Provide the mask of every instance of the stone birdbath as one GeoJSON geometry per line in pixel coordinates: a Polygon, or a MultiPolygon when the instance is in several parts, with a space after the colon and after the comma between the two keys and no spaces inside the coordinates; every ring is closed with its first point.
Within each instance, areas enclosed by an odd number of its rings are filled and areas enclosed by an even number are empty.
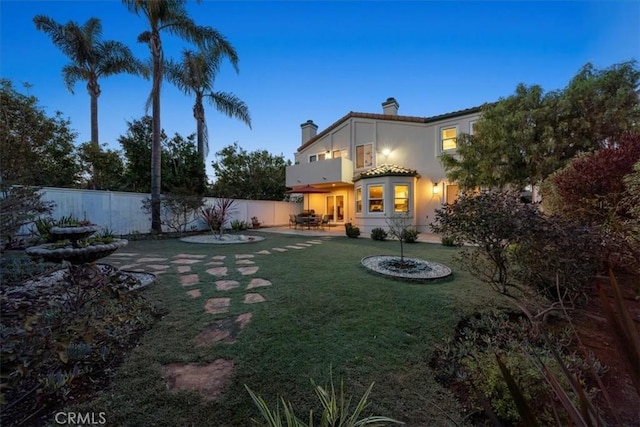
{"type": "Polygon", "coordinates": [[[30,247],[26,249],[26,253],[33,257],[40,257],[47,261],[59,263],[63,261],[67,261],[73,265],[92,263],[111,254],[121,247],[127,245],[128,241],[124,239],[120,239],[90,238],[91,235],[100,230],[100,227],[95,225],[87,225],[83,226],[52,227],[49,232],[53,242],[30,247]]]}

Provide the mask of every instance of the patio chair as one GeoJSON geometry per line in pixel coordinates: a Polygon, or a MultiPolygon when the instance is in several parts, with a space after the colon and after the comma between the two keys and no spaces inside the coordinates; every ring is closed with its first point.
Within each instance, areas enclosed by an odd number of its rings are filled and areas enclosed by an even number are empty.
{"type": "Polygon", "coordinates": [[[325,226],[329,226],[329,223],[330,219],[329,215],[323,215],[319,225],[323,231],[325,228],[325,226]]]}
{"type": "Polygon", "coordinates": [[[307,222],[306,222],[304,217],[301,215],[296,215],[295,218],[295,227],[297,230],[297,226],[300,225],[303,230],[307,222]]]}
{"type": "Polygon", "coordinates": [[[291,228],[292,224],[295,228],[296,224],[296,215],[294,214],[289,214],[289,228],[291,228]]]}

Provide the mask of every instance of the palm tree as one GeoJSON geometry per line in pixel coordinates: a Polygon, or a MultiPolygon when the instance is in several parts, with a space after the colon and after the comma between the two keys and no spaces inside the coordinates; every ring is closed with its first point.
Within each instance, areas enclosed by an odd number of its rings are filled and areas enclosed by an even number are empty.
{"type": "Polygon", "coordinates": [[[164,71],[164,55],[160,36],[163,31],[175,35],[204,49],[220,49],[230,60],[233,65],[237,66],[238,57],[234,49],[218,31],[209,27],[198,26],[188,15],[185,8],[186,0],[123,0],[129,11],[144,16],[147,20],[150,28],[138,36],[138,41],[148,44],[151,53],[152,71],[152,88],[150,96],[152,107],[152,127],[151,192],[152,231],[161,232],[160,206],[161,160],[160,90],[164,71]]]}
{"type": "Polygon", "coordinates": [[[204,159],[208,153],[208,133],[203,102],[205,98],[219,111],[229,117],[234,117],[244,122],[251,128],[251,119],[247,105],[232,93],[213,91],[214,82],[223,55],[219,49],[207,52],[203,51],[197,53],[189,50],[184,50],[181,63],[170,62],[166,64],[167,78],[186,95],[195,94],[193,112],[197,125],[197,144],[198,152],[204,159]]]}
{"type": "Polygon", "coordinates": [[[119,41],[101,41],[102,28],[101,21],[96,18],[90,18],[82,27],[71,21],[64,25],[58,23],[50,17],[43,15],[36,15],[33,20],[37,29],[43,31],[51,37],[53,44],[59,48],[72,62],[64,66],[62,70],[63,78],[68,90],[73,93],[73,87],[78,80],[87,81],[87,90],[90,96],[91,120],[91,142],[95,147],[99,147],[98,114],[98,101],[101,91],[98,79],[104,77],[125,72],[127,73],[136,74],[141,72],[139,61],[135,59],[129,48],[119,41]]]}

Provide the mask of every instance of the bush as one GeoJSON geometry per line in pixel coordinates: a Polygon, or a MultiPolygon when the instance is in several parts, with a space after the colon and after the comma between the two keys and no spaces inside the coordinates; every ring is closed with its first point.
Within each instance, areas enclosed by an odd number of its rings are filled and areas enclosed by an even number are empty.
{"type": "Polygon", "coordinates": [[[451,236],[442,236],[441,241],[442,245],[451,247],[458,246],[462,246],[462,244],[455,238],[451,236]]]}
{"type": "Polygon", "coordinates": [[[231,226],[232,230],[237,231],[243,231],[248,229],[249,228],[249,224],[245,221],[236,219],[231,222],[231,226]]]}
{"type": "Polygon", "coordinates": [[[354,227],[351,223],[346,223],[345,226],[346,235],[351,238],[357,238],[360,234],[360,230],[358,227],[354,227]]]}
{"type": "MultiPolygon", "coordinates": [[[[446,205],[436,211],[436,221],[430,225],[433,231],[458,241],[470,242],[474,246],[465,248],[457,257],[462,267],[470,271],[498,292],[518,299],[513,302],[536,305],[540,303],[536,295],[542,293],[553,302],[561,300],[568,304],[574,303],[590,289],[590,280],[598,266],[598,237],[590,228],[556,217],[545,216],[535,204],[522,203],[518,192],[512,191],[490,190],[478,194],[464,195],[451,204],[446,205]]],[[[536,316],[543,316],[550,306],[541,310],[536,316]]]]}
{"type": "MultiPolygon", "coordinates": [[[[495,415],[502,421],[512,423],[520,421],[520,416],[500,369],[496,359],[497,353],[510,371],[542,425],[555,425],[553,411],[562,412],[562,408],[554,398],[541,370],[541,365],[545,365],[566,390],[570,388],[568,381],[553,354],[560,354],[569,370],[579,378],[583,378],[586,371],[592,368],[596,371],[603,371],[602,365],[596,360],[585,361],[574,354],[569,348],[571,335],[566,331],[561,331],[555,336],[548,336],[551,349],[542,335],[535,333],[525,316],[499,311],[479,313],[462,320],[457,327],[455,337],[437,345],[432,365],[438,373],[437,380],[446,385],[458,384],[456,388],[463,387],[468,392],[470,411],[483,408],[482,399],[486,399],[495,415]]],[[[560,425],[568,424],[568,419],[560,425]]]]}
{"type": "Polygon", "coordinates": [[[123,351],[131,346],[141,332],[153,323],[158,313],[140,294],[129,291],[128,286],[117,276],[106,276],[98,267],[87,265],[71,267],[62,280],[37,289],[3,287],[1,296],[3,311],[0,328],[0,363],[2,375],[2,393],[0,397],[3,403],[2,423],[12,420],[19,424],[33,413],[59,406],[73,398],[75,391],[86,392],[87,383],[92,383],[104,376],[104,371],[123,358],[123,351]]]}
{"type": "MultiPolygon", "coordinates": [[[[187,226],[195,222],[197,218],[197,212],[204,204],[204,200],[199,196],[186,193],[177,192],[163,194],[161,198],[162,225],[164,225],[174,232],[187,232],[187,226]]],[[[143,205],[142,209],[149,214],[151,213],[151,199],[147,198],[142,201],[143,205]]]]}
{"type": "Polygon", "coordinates": [[[13,237],[19,231],[21,227],[29,224],[34,221],[42,215],[50,215],[55,205],[53,202],[48,202],[41,200],[42,194],[38,192],[39,189],[35,187],[15,186],[0,184],[0,250],[4,249],[4,244],[11,245],[13,237]]]}
{"type": "Polygon", "coordinates": [[[419,232],[417,229],[413,228],[408,228],[403,230],[402,229],[401,239],[406,243],[415,243],[417,239],[419,232]]]}
{"type": "Polygon", "coordinates": [[[380,228],[374,228],[371,232],[371,237],[373,240],[377,240],[381,241],[385,240],[388,235],[388,234],[384,229],[380,228]]]}

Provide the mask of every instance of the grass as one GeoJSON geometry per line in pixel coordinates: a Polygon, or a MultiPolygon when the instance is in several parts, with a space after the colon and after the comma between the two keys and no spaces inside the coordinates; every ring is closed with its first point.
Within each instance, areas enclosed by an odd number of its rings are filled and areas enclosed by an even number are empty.
{"type": "MultiPolygon", "coordinates": [[[[335,381],[344,380],[346,394],[358,399],[372,382],[376,383],[370,397],[372,413],[398,419],[410,425],[451,425],[449,416],[461,422],[460,408],[449,392],[436,383],[428,364],[436,343],[452,335],[458,319],[494,302],[492,295],[475,279],[452,264],[451,257],[458,249],[439,245],[420,243],[405,246],[405,255],[443,263],[454,269],[452,280],[435,284],[414,284],[398,282],[371,274],[359,265],[360,258],[370,255],[399,253],[399,242],[335,237],[318,245],[298,250],[254,256],[259,272],[252,276],[241,276],[233,267],[225,279],[239,280],[241,287],[222,292],[215,289],[215,278],[207,274],[204,263],[192,264],[192,272],[200,275],[201,283],[190,288],[199,288],[203,295],[195,300],[187,295],[174,268],[163,274],[143,295],[168,307],[169,313],[145,335],[118,372],[112,387],[91,403],[76,406],[73,411],[105,412],[109,425],[163,426],[192,425],[225,426],[246,426],[260,414],[245,389],[245,384],[274,407],[277,396],[284,396],[301,416],[319,407],[310,378],[320,385],[328,384],[331,365],[335,381]],[[232,359],[235,365],[234,374],[224,393],[214,402],[205,402],[192,392],[168,392],[163,378],[162,366],[169,363],[206,364],[219,358],[232,359]],[[218,344],[208,347],[195,347],[193,340],[211,321],[249,311],[254,317],[234,344],[218,344]],[[245,305],[242,301],[250,277],[258,277],[272,281],[272,286],[257,290],[267,299],[266,303],[245,305]],[[203,305],[207,298],[231,296],[230,312],[213,316],[204,312],[203,305]]],[[[225,265],[231,268],[234,254],[251,253],[306,241],[311,238],[265,233],[265,241],[239,245],[200,245],[171,240],[130,242],[122,251],[170,258],[179,253],[215,255],[226,255],[225,265]]]]}

